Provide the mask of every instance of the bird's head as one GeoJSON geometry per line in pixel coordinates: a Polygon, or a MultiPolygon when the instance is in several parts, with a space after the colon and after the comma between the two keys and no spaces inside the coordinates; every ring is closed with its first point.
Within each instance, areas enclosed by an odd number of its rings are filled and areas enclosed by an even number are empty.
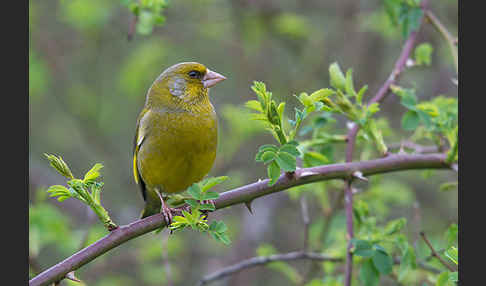
{"type": "Polygon", "coordinates": [[[154,82],[148,92],[147,99],[147,103],[157,107],[173,109],[184,109],[202,103],[208,103],[208,89],[226,78],[220,74],[210,70],[200,63],[194,62],[182,62],[174,65],[166,69],[154,82]]]}

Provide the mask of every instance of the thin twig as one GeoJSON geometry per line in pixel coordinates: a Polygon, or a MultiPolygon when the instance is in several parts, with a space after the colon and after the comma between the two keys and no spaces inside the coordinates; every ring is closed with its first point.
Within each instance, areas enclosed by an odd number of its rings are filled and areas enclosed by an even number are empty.
{"type": "MultiPolygon", "coordinates": [[[[357,162],[333,164],[301,169],[296,170],[294,177],[289,178],[283,173],[275,184],[269,187],[269,179],[263,180],[234,189],[220,194],[220,196],[215,202],[216,209],[220,209],[250,201],[254,199],[297,186],[325,180],[348,178],[354,171],[359,170],[366,176],[391,172],[416,169],[450,169],[450,165],[445,162],[446,154],[392,154],[384,158],[357,162]]],[[[48,285],[64,277],[69,272],[77,269],[125,242],[159,228],[165,226],[164,217],[161,213],[132,222],[128,225],[122,226],[85,248],[39,274],[29,281],[29,286],[48,285]]]]}
{"type": "Polygon", "coordinates": [[[425,146],[415,143],[411,141],[404,141],[402,142],[392,143],[387,146],[391,150],[395,149],[404,148],[412,150],[416,153],[424,154],[425,153],[432,153],[439,152],[438,147],[436,146],[425,146]]]}
{"type": "Polygon", "coordinates": [[[277,261],[282,261],[303,260],[301,259],[310,260],[324,262],[324,261],[335,262],[341,262],[344,260],[341,258],[332,257],[314,252],[303,252],[299,251],[297,252],[292,252],[284,254],[278,254],[267,256],[261,256],[255,257],[245,260],[233,265],[226,267],[218,271],[208,275],[204,277],[199,281],[198,285],[204,285],[212,281],[224,278],[240,271],[250,268],[266,264],[277,261]]]}
{"type": "Polygon", "coordinates": [[[444,260],[442,258],[435,250],[430,242],[427,238],[424,232],[423,231],[419,233],[423,239],[432,252],[432,256],[435,256],[441,263],[442,264],[451,271],[457,271],[457,269],[456,269],[450,265],[444,260]]]}
{"type": "Polygon", "coordinates": [[[138,21],[138,17],[139,16],[135,15],[130,22],[129,27],[129,29],[127,35],[127,40],[130,41],[131,41],[134,35],[136,30],[136,26],[138,21]]]}
{"type": "Polygon", "coordinates": [[[309,227],[310,221],[308,212],[308,208],[306,199],[305,194],[303,194],[300,199],[301,211],[302,218],[304,226],[304,237],[303,250],[304,252],[308,251],[309,239],[309,227]]]}
{"type": "Polygon", "coordinates": [[[446,41],[453,57],[455,69],[456,69],[456,73],[458,73],[458,51],[456,46],[457,44],[457,38],[451,35],[451,34],[446,28],[430,10],[425,10],[425,15],[427,19],[446,41]]]}

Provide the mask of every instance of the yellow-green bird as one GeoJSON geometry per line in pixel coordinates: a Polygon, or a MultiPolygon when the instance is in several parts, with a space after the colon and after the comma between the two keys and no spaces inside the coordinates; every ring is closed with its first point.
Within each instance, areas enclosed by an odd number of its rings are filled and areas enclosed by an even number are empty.
{"type": "Polygon", "coordinates": [[[172,66],[167,69],[157,78],[148,91],[144,107],[138,117],[133,152],[133,172],[136,183],[140,186],[145,203],[145,207],[142,213],[142,218],[162,212],[167,224],[171,224],[172,218],[170,209],[163,200],[168,196],[183,191],[192,184],[201,180],[210,170],[216,157],[217,139],[218,134],[216,112],[209,99],[209,89],[226,78],[196,62],[184,62],[172,66]]]}

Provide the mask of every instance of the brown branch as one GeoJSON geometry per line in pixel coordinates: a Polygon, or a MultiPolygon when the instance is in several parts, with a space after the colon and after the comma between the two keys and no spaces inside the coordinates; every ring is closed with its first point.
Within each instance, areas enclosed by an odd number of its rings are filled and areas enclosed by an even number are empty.
{"type": "Polygon", "coordinates": [[[457,271],[457,269],[456,269],[450,265],[437,253],[428,239],[423,231],[419,233],[431,251],[432,252],[432,256],[436,257],[441,263],[442,264],[451,271],[457,271]]]}
{"type": "Polygon", "coordinates": [[[226,267],[218,271],[208,275],[204,277],[199,281],[198,285],[201,286],[206,284],[212,281],[220,279],[226,277],[243,270],[250,268],[267,264],[272,262],[279,261],[283,261],[302,260],[302,259],[322,262],[326,261],[335,262],[341,262],[344,260],[341,258],[331,257],[319,253],[311,252],[303,252],[299,251],[297,252],[293,252],[282,254],[278,254],[267,256],[261,256],[255,257],[245,260],[233,265],[226,267]]]}
{"type": "MultiPolygon", "coordinates": [[[[445,164],[446,154],[393,154],[383,158],[358,162],[334,164],[296,170],[295,176],[291,177],[282,174],[276,183],[272,186],[268,186],[269,179],[263,180],[222,193],[215,203],[216,209],[220,209],[254,200],[254,199],[297,186],[325,180],[349,178],[354,172],[359,170],[363,175],[368,176],[376,174],[415,169],[449,169],[451,165],[445,164]]],[[[41,273],[29,281],[29,285],[34,286],[52,283],[64,277],[68,273],[79,268],[105,253],[129,240],[159,228],[165,226],[163,214],[157,214],[146,218],[135,221],[112,231],[104,237],[41,273]]]]}
{"type": "MultiPolygon", "coordinates": [[[[391,85],[395,83],[398,77],[406,67],[406,63],[414,47],[420,27],[423,21],[423,16],[420,20],[420,26],[414,31],[412,31],[406,41],[390,75],[388,78],[378,91],[376,95],[368,102],[368,105],[382,101],[387,95],[391,85]]],[[[353,255],[351,251],[352,246],[350,242],[354,235],[353,226],[353,209],[352,178],[349,178],[346,182],[346,186],[344,191],[345,195],[345,204],[346,222],[348,245],[347,249],[345,275],[345,279],[344,286],[351,286],[352,274],[352,259],[353,255]]],[[[356,139],[357,134],[360,128],[359,124],[355,124],[348,133],[347,137],[346,154],[346,162],[352,162],[356,139]]],[[[422,7],[427,7],[427,0],[422,0],[422,7]]]]}
{"type": "Polygon", "coordinates": [[[425,10],[425,15],[427,19],[432,25],[441,35],[446,41],[453,57],[455,69],[456,69],[456,73],[458,73],[458,51],[456,46],[457,44],[457,38],[453,36],[452,35],[447,29],[430,10],[425,10]]]}

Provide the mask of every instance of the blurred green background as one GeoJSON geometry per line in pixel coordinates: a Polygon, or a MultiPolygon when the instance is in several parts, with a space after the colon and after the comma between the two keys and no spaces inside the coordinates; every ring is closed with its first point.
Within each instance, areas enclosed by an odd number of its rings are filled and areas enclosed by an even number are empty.
{"type": "MultiPolygon", "coordinates": [[[[227,80],[212,89],[210,96],[219,116],[219,150],[211,176],[227,175],[231,178],[217,189],[222,191],[267,177],[264,166],[253,161],[259,145],[274,141],[258,122],[250,121],[243,103],[256,97],[249,88],[254,80],[263,81],[278,100],[287,102],[287,111],[292,111],[297,102],[293,95],[329,86],[328,66],[336,60],[343,69],[352,68],[356,86],[369,85],[365,100],[373,95],[388,76],[404,42],[399,30],[391,28],[380,1],[319,1],[189,0],[171,1],[164,12],[165,24],[154,28],[150,35],[136,35],[128,42],[127,35],[133,16],[123,1],[59,0],[30,1],[29,8],[29,243],[32,274],[55,264],[85,245],[105,235],[105,231],[85,206],[71,199],[61,203],[46,196],[45,187],[66,182],[49,165],[42,153],[60,154],[76,176],[82,176],[96,161],[104,164],[102,202],[117,224],[126,224],[138,218],[144,203],[132,175],[132,144],[137,116],[143,105],[146,93],[154,79],[167,67],[182,61],[197,61],[226,76],[227,80]]],[[[222,219],[228,224],[232,246],[225,246],[204,235],[186,231],[168,237],[168,233],[148,234],[120,246],[78,270],[76,275],[88,285],[194,285],[201,277],[222,267],[253,256],[261,244],[270,244],[281,253],[302,248],[303,236],[299,202],[290,195],[293,189],[256,200],[253,204],[254,215],[250,215],[244,206],[237,206],[214,213],[210,217],[222,219]]],[[[425,230],[438,245],[444,231],[450,223],[457,222],[457,192],[439,192],[439,184],[456,179],[457,175],[451,172],[410,171],[376,177],[372,188],[360,196],[370,204],[370,211],[383,222],[401,216],[409,218],[406,233],[413,242],[419,230],[425,230]]],[[[451,81],[455,71],[447,45],[430,25],[425,25],[419,36],[419,43],[427,41],[434,47],[431,66],[409,69],[400,80],[400,85],[416,88],[420,101],[439,95],[457,97],[457,89],[451,81]]],[[[330,242],[324,247],[320,235],[326,224],[324,216],[331,200],[341,190],[342,182],[313,184],[303,189],[321,191],[309,195],[312,249],[341,254],[343,244],[333,247],[332,241],[344,237],[344,214],[337,210],[327,238],[330,242]]],[[[256,268],[237,274],[213,285],[295,285],[291,278],[267,268],[256,268]]],[[[400,120],[405,111],[395,96],[390,96],[383,104],[379,117],[389,118],[389,127],[384,131],[385,141],[391,143],[407,139],[412,133],[401,130],[400,120]]],[[[458,18],[457,1],[431,1],[431,9],[453,34],[457,35],[458,18]]],[[[344,118],[338,118],[333,130],[345,135],[346,130],[344,118]]],[[[308,271],[310,264],[298,262],[292,264],[302,274],[308,271]]],[[[333,161],[343,162],[342,148],[337,148],[333,161]]],[[[320,277],[325,270],[318,270],[313,278],[320,277]]],[[[383,285],[396,285],[383,278],[383,285]]]]}

